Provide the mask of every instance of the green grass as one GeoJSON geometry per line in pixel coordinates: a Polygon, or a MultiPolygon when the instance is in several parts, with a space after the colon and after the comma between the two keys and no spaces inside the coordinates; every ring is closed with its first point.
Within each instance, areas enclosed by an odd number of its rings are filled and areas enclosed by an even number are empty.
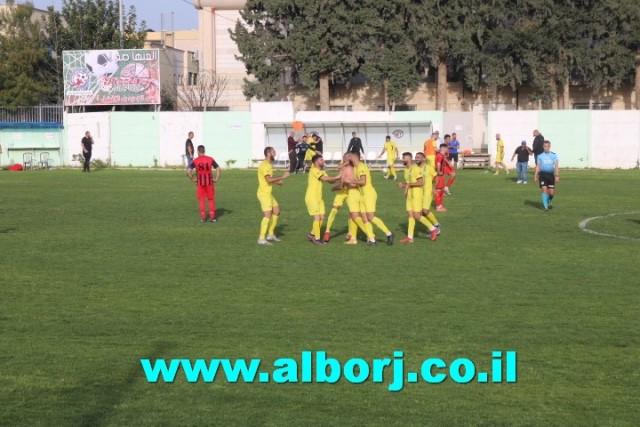
{"type": "MultiPolygon", "coordinates": [[[[283,208],[280,230],[283,242],[268,248],[256,245],[260,214],[256,196],[255,171],[225,171],[218,189],[219,223],[199,224],[194,188],[180,171],[101,170],[88,175],[75,170],[0,173],[0,425],[51,426],[193,425],[328,426],[569,425],[636,426],[640,412],[640,292],[638,274],[640,241],[593,236],[577,228],[583,218],[640,210],[638,171],[563,171],[553,212],[541,212],[537,185],[515,185],[513,178],[463,170],[446,203],[450,210],[439,215],[444,231],[436,243],[420,237],[413,245],[344,246],[342,234],[324,248],[311,245],[305,238],[311,224],[303,200],[307,176],[294,176],[275,192],[283,208]],[[468,357],[487,370],[492,349],[518,351],[518,382],[514,384],[409,384],[399,393],[388,392],[386,384],[237,384],[146,383],[139,358],[262,358],[267,364],[280,357],[298,358],[302,350],[324,350],[337,359],[390,357],[397,349],[404,350],[406,366],[416,369],[422,359],[468,357]]],[[[402,193],[377,173],[373,177],[379,193],[379,216],[402,238],[406,224],[402,193]]],[[[591,230],[640,238],[640,213],[591,222],[591,230]]],[[[335,224],[340,234],[346,230],[346,213],[341,211],[335,224]]],[[[325,202],[333,200],[326,185],[325,202]]]]}

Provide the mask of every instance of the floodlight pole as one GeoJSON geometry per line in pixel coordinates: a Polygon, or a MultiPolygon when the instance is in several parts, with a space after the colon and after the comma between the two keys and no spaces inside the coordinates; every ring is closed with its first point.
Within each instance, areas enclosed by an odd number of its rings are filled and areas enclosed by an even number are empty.
{"type": "Polygon", "coordinates": [[[123,0],[119,0],[119,20],[120,40],[120,49],[124,49],[124,44],[123,23],[123,0]]]}

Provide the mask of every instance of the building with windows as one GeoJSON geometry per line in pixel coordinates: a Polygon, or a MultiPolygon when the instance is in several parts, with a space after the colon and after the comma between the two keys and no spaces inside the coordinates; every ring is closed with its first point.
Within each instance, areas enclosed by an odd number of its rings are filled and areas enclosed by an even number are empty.
{"type": "MultiPolygon", "coordinates": [[[[181,49],[180,43],[190,43],[189,50],[197,51],[201,69],[208,69],[227,76],[229,80],[229,88],[220,104],[228,106],[230,110],[243,110],[248,108],[250,100],[246,100],[242,92],[243,79],[247,77],[243,63],[235,58],[239,53],[229,34],[240,18],[240,10],[246,5],[246,0],[194,0],[194,6],[199,10],[199,31],[178,32],[171,36],[171,42],[181,49]]],[[[525,88],[516,91],[504,90],[495,97],[480,93],[473,93],[460,81],[455,70],[451,69],[448,74],[446,111],[477,111],[483,115],[493,110],[568,109],[633,109],[636,102],[634,89],[631,84],[615,90],[604,90],[595,96],[580,80],[573,81],[568,95],[559,94],[558,100],[551,105],[543,105],[532,98],[525,88]]],[[[382,94],[370,90],[364,79],[357,79],[347,87],[331,86],[331,111],[377,111],[384,110],[384,98],[382,94]]],[[[436,70],[430,70],[426,75],[419,89],[408,97],[404,103],[396,106],[396,110],[407,111],[436,110],[436,70]]],[[[293,88],[285,101],[293,102],[296,111],[310,111],[319,109],[319,99],[303,89],[293,88]]]]}

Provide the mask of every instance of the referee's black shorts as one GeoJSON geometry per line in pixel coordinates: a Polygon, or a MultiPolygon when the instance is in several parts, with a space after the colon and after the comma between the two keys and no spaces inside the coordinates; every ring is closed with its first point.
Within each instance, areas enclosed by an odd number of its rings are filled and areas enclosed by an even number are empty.
{"type": "Polygon", "coordinates": [[[540,188],[544,187],[551,188],[555,188],[555,177],[554,173],[546,172],[539,172],[539,182],[540,188]]]}

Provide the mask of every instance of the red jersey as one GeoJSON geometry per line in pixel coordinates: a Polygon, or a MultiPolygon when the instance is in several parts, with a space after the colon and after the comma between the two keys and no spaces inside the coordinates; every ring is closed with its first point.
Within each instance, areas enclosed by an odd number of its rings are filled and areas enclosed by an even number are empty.
{"type": "Polygon", "coordinates": [[[439,176],[445,173],[445,169],[447,168],[447,164],[445,158],[445,157],[442,153],[438,152],[436,155],[436,170],[439,176]]]}
{"type": "Polygon", "coordinates": [[[193,166],[197,173],[197,183],[198,187],[206,187],[213,186],[213,180],[212,169],[217,169],[219,166],[213,158],[205,155],[201,155],[203,156],[199,156],[193,160],[193,166]]]}

